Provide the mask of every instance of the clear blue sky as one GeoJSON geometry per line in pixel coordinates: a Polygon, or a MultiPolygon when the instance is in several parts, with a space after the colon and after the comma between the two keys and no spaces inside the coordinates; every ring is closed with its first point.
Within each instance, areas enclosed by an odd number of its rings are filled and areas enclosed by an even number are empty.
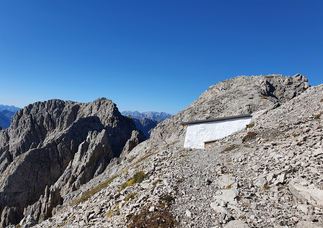
{"type": "Polygon", "coordinates": [[[31,103],[55,98],[83,102],[89,102],[101,97],[106,97],[116,103],[120,110],[163,111],[174,114],[186,107],[214,83],[240,75],[281,74],[290,76],[300,73],[307,76],[311,85],[323,84],[323,1],[319,0],[242,0],[145,0],[110,0],[0,0],[0,104],[22,107],[31,103]]]}

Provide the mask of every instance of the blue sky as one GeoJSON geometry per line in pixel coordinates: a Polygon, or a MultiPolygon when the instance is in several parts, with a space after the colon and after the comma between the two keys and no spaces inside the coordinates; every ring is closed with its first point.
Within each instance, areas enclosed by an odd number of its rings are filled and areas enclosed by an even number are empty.
{"type": "Polygon", "coordinates": [[[120,110],[163,111],[174,114],[186,107],[210,86],[220,81],[241,75],[280,74],[293,76],[299,72],[307,77],[311,85],[323,84],[323,1],[319,0],[243,0],[201,0],[197,1],[183,0],[117,0],[0,0],[0,104],[22,107],[31,103],[55,98],[83,102],[89,102],[101,97],[106,97],[116,103],[120,110]]]}

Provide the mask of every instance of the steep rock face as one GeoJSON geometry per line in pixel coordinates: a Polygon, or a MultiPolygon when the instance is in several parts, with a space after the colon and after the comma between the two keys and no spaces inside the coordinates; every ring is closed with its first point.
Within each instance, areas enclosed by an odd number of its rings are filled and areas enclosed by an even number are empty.
{"type": "Polygon", "coordinates": [[[35,220],[47,218],[55,206],[61,203],[61,197],[65,194],[76,189],[81,185],[103,172],[111,159],[120,156],[121,152],[126,153],[136,145],[145,139],[144,135],[137,131],[132,120],[121,115],[113,101],[102,98],[90,103],[80,103],[69,101],[53,100],[32,104],[17,112],[13,119],[11,127],[0,132],[0,211],[3,211],[0,219],[0,225],[4,226],[11,223],[18,223],[22,216],[32,212],[35,220]],[[23,215],[24,207],[34,204],[28,207],[23,215]]]}
{"type": "Polygon", "coordinates": [[[177,143],[183,145],[185,133],[185,128],[180,125],[181,122],[229,116],[244,114],[250,114],[260,110],[275,108],[305,91],[309,86],[307,78],[299,74],[292,77],[289,76],[285,77],[281,75],[255,76],[240,76],[223,81],[213,85],[188,107],[181,111],[177,115],[158,124],[151,134],[151,142],[157,144],[163,143],[164,144],[177,143]]]}
{"type": "Polygon", "coordinates": [[[141,130],[143,132],[147,139],[150,138],[151,131],[156,127],[158,122],[157,121],[152,119],[144,118],[138,119],[134,118],[132,119],[136,126],[138,130],[141,130]]]}

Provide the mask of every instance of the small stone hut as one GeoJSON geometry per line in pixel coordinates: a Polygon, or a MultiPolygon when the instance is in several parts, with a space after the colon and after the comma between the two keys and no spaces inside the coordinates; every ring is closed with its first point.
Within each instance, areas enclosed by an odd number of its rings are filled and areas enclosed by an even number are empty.
{"type": "Polygon", "coordinates": [[[218,140],[227,136],[246,127],[250,123],[252,116],[249,114],[243,114],[245,115],[232,116],[214,119],[199,120],[195,121],[185,122],[182,123],[183,126],[187,125],[187,128],[184,145],[184,148],[189,148],[202,149],[218,140]]]}

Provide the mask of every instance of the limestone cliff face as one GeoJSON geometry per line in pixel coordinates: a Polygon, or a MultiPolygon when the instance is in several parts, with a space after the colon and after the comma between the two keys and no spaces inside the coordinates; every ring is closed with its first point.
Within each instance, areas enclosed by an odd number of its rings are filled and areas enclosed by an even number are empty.
{"type": "Polygon", "coordinates": [[[158,144],[177,144],[184,145],[185,128],[179,123],[183,122],[204,119],[208,119],[245,114],[250,114],[257,111],[274,108],[297,96],[310,87],[307,78],[299,74],[292,77],[289,76],[285,77],[281,75],[255,76],[240,76],[223,81],[213,85],[188,107],[184,109],[176,115],[171,118],[166,120],[159,124],[151,133],[151,143],[158,144]]]}
{"type": "Polygon", "coordinates": [[[0,226],[19,223],[20,219],[29,213],[33,213],[34,219],[44,219],[51,215],[52,208],[61,203],[61,197],[69,192],[79,188],[82,184],[86,183],[94,177],[102,173],[113,157],[118,157],[121,153],[125,154],[141,141],[145,140],[145,136],[137,130],[132,120],[121,115],[113,101],[102,98],[90,103],[79,103],[70,101],[52,100],[32,104],[17,112],[10,128],[0,131],[0,226]]]}

